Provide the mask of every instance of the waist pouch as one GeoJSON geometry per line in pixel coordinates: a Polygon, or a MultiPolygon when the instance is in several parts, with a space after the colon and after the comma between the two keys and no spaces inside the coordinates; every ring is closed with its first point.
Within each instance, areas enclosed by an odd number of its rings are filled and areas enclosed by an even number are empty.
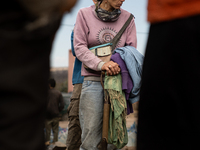
{"type": "MultiPolygon", "coordinates": [[[[110,60],[112,53],[112,43],[105,43],[107,44],[103,44],[89,48],[89,50],[93,53],[104,62],[106,62],[110,61],[110,60]]],[[[92,72],[92,71],[97,72],[93,70],[88,67],[84,64],[83,65],[84,67],[87,71],[92,72]]]]}

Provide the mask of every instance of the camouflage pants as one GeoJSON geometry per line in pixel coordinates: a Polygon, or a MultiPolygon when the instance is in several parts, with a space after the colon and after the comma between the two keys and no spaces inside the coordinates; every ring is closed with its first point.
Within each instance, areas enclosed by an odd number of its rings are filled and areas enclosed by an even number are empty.
{"type": "Polygon", "coordinates": [[[68,108],[68,120],[69,118],[68,133],[67,140],[66,142],[67,150],[79,150],[79,148],[81,144],[81,133],[82,133],[79,120],[79,105],[80,97],[82,86],[82,84],[75,84],[74,86],[72,95],[70,104],[68,108]]]}

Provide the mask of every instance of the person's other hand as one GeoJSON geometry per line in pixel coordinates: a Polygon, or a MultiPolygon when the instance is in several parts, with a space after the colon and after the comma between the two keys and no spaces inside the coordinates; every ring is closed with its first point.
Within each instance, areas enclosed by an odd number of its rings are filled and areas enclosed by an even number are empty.
{"type": "Polygon", "coordinates": [[[108,76],[109,75],[116,75],[120,73],[120,68],[118,64],[112,61],[108,61],[110,62],[104,63],[104,64],[101,69],[101,70],[105,70],[108,76]]]}

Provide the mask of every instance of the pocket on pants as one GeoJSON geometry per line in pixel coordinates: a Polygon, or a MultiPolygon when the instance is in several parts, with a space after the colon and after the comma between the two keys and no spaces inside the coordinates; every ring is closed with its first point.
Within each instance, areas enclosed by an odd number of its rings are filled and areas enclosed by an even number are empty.
{"type": "Polygon", "coordinates": [[[69,117],[74,116],[78,116],[79,114],[79,102],[80,98],[78,99],[74,99],[71,101],[67,111],[69,115],[69,117]]]}
{"type": "Polygon", "coordinates": [[[71,100],[75,99],[79,99],[80,97],[81,92],[82,88],[82,84],[75,84],[73,88],[73,92],[71,98],[71,100]]]}

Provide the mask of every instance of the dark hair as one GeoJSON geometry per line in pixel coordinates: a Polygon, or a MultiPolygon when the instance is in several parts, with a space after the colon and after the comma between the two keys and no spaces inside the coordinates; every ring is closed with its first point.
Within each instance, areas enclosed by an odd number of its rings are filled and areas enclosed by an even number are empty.
{"type": "Polygon", "coordinates": [[[48,83],[49,83],[50,86],[54,88],[56,85],[56,81],[53,79],[49,79],[48,83]]]}

